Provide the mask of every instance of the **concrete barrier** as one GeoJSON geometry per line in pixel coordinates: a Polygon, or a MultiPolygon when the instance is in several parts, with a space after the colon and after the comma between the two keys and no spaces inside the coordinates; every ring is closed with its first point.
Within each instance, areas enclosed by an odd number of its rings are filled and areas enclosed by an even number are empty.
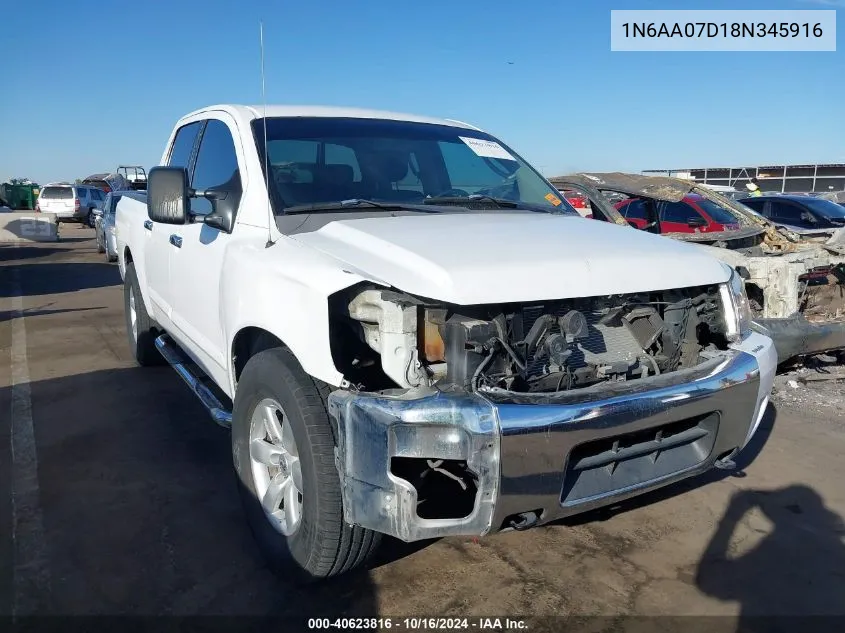
{"type": "Polygon", "coordinates": [[[8,212],[0,213],[0,243],[54,242],[59,241],[57,215],[50,213],[37,213],[31,212],[8,212]]]}

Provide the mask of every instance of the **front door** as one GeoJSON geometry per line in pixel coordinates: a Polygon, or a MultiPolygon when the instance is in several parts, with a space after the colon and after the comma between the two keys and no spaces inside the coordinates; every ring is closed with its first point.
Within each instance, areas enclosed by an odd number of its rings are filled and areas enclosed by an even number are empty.
{"type": "Polygon", "coordinates": [[[225,231],[206,225],[202,218],[214,211],[221,213],[227,210],[236,215],[242,189],[241,173],[235,141],[236,123],[223,113],[214,113],[204,124],[190,185],[194,190],[225,189],[226,197],[213,203],[208,199],[199,197],[190,200],[192,221],[184,225],[170,227],[175,243],[171,246],[170,269],[171,284],[175,291],[173,295],[173,323],[181,343],[205,372],[221,384],[226,384],[228,366],[226,345],[220,311],[221,276],[227,247],[232,236],[225,231]]]}
{"type": "MultiPolygon", "coordinates": [[[[143,217],[145,241],[144,267],[147,277],[147,286],[151,304],[152,315],[158,324],[169,331],[171,327],[172,319],[173,299],[171,295],[170,260],[172,253],[170,238],[174,228],[179,228],[168,224],[154,222],[147,217],[143,217]]],[[[170,150],[167,165],[189,168],[201,125],[199,121],[182,126],[177,132],[170,150]]]]}

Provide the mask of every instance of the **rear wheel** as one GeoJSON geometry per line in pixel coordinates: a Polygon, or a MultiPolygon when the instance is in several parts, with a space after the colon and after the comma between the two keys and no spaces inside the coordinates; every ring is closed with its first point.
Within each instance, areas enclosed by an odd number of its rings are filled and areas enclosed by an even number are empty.
{"type": "Polygon", "coordinates": [[[94,228],[95,226],[94,214],[92,209],[89,209],[89,211],[87,217],[87,224],[90,228],[94,228]]]}
{"type": "Polygon", "coordinates": [[[279,575],[306,583],[348,572],[365,562],[380,541],[380,534],[344,522],[340,480],[334,461],[335,438],[326,407],[327,386],[317,382],[303,371],[289,350],[277,347],[259,352],[248,361],[238,382],[233,414],[232,439],[233,458],[245,513],[254,536],[268,563],[279,575]]]}
{"type": "Polygon", "coordinates": [[[155,346],[155,340],[157,333],[152,320],[147,313],[140,290],[133,263],[128,263],[126,267],[124,285],[124,295],[127,336],[130,348],[138,364],[142,366],[160,365],[164,363],[164,359],[155,346]]]}

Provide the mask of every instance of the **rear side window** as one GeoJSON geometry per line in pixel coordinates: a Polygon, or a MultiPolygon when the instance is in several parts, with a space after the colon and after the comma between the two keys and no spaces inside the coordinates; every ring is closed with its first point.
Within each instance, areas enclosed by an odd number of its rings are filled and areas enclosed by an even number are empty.
{"type": "MultiPolygon", "coordinates": [[[[240,179],[236,152],[232,135],[225,123],[219,120],[211,119],[208,123],[203,134],[192,181],[192,188],[200,190],[204,190],[226,184],[236,178],[237,183],[232,183],[235,189],[240,189],[240,179]]],[[[204,198],[195,198],[191,200],[192,213],[203,214],[209,214],[212,209],[210,201],[204,198]]]]}
{"type": "Polygon", "coordinates": [[[722,224],[733,224],[738,222],[737,218],[727,210],[716,203],[712,201],[703,198],[696,201],[697,204],[716,222],[722,224]]]}
{"type": "Polygon", "coordinates": [[[47,199],[73,199],[73,190],[69,187],[63,187],[47,186],[42,189],[41,197],[47,199]]]}
{"type": "Polygon", "coordinates": [[[184,126],[178,130],[173,142],[167,164],[170,166],[183,167],[188,167],[194,145],[201,122],[195,122],[184,126]]]}
{"type": "Polygon", "coordinates": [[[742,204],[751,208],[759,213],[762,212],[766,201],[761,199],[753,198],[743,198],[738,201],[742,204]]]}
{"type": "Polygon", "coordinates": [[[686,224],[690,218],[701,218],[700,214],[695,209],[683,202],[675,202],[671,203],[663,203],[660,215],[661,221],[686,224]]]}
{"type": "Polygon", "coordinates": [[[646,220],[647,218],[644,200],[636,199],[624,205],[621,209],[622,215],[627,219],[639,219],[646,220]]]}
{"type": "Polygon", "coordinates": [[[771,216],[773,219],[798,225],[802,224],[801,215],[802,209],[798,206],[789,202],[781,201],[771,201],[770,210],[771,208],[771,216]]]}
{"type": "Polygon", "coordinates": [[[77,188],[76,193],[78,198],[83,200],[86,196],[86,190],[83,188],[77,188]]]}

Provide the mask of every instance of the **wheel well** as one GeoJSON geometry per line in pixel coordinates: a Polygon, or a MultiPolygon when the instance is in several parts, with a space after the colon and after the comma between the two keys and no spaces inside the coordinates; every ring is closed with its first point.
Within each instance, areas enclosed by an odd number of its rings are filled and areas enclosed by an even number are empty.
{"type": "Polygon", "coordinates": [[[275,347],[286,347],[279,338],[267,331],[257,327],[248,327],[239,331],[234,338],[232,345],[232,355],[235,383],[238,381],[243,369],[250,358],[261,351],[275,347]]]}
{"type": "Polygon", "coordinates": [[[131,250],[127,247],[124,252],[125,253],[124,258],[125,263],[129,264],[127,263],[133,262],[133,258],[131,252],[131,250]]]}

